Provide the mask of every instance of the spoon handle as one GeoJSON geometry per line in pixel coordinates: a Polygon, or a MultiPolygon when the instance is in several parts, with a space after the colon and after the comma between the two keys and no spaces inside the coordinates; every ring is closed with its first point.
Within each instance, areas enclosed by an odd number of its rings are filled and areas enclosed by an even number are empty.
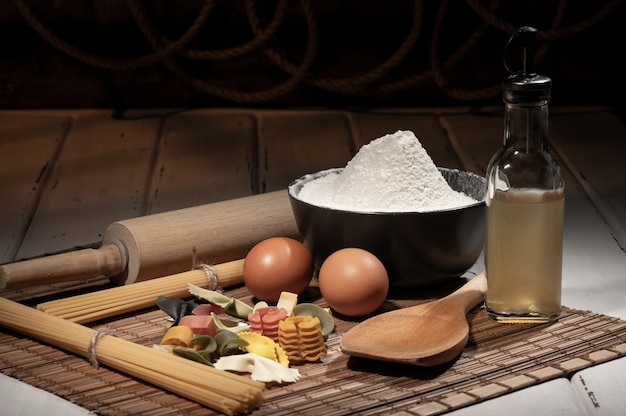
{"type": "Polygon", "coordinates": [[[485,272],[482,271],[459,289],[449,295],[448,298],[454,298],[454,302],[458,302],[457,305],[462,306],[465,315],[477,305],[484,301],[484,297],[487,289],[487,282],[485,272]]]}

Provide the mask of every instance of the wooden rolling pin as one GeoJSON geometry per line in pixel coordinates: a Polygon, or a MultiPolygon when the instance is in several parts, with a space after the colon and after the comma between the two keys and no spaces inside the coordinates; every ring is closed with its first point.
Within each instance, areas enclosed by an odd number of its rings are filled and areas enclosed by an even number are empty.
{"type": "Polygon", "coordinates": [[[103,276],[110,277],[116,284],[126,284],[190,270],[192,266],[194,248],[197,260],[208,264],[219,263],[244,258],[252,246],[264,239],[275,236],[299,238],[297,227],[291,210],[287,190],[282,190],[145,216],[112,223],[106,228],[100,248],[86,249],[6,264],[0,266],[0,289],[16,289],[38,285],[81,280],[103,276]]]}

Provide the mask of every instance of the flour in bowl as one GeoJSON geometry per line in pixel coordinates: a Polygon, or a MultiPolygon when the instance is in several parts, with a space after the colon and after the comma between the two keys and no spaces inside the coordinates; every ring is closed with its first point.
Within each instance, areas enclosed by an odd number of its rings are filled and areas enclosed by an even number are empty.
{"type": "Polygon", "coordinates": [[[320,177],[306,183],[298,194],[299,199],[313,205],[336,209],[365,212],[420,212],[451,209],[469,205],[478,202],[469,196],[452,189],[442,175],[413,132],[409,131],[397,131],[374,140],[360,149],[343,170],[320,177]]]}

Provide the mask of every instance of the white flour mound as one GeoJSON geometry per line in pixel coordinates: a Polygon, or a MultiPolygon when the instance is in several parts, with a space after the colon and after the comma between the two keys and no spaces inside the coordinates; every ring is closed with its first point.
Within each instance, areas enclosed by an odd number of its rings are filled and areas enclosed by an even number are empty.
{"type": "Polygon", "coordinates": [[[363,146],[340,173],[322,176],[306,183],[299,193],[299,199],[313,205],[336,209],[364,212],[422,212],[457,208],[475,203],[476,200],[451,188],[412,131],[397,131],[374,140],[363,146]]]}

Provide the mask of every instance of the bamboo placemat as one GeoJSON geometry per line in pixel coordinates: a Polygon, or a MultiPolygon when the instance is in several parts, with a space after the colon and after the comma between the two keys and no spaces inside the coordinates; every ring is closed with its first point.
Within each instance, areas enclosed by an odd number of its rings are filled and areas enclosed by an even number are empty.
{"type": "MultiPolygon", "coordinates": [[[[336,317],[336,331],[328,339],[328,355],[322,362],[298,366],[303,378],[286,386],[268,386],[264,392],[265,402],[254,415],[326,415],[369,414],[436,415],[559,377],[566,377],[581,369],[626,355],[626,321],[598,314],[563,307],[560,321],[549,325],[502,325],[489,320],[480,307],[468,315],[471,327],[470,341],[461,356],[453,362],[430,368],[419,367],[347,357],[339,351],[340,335],[356,323],[336,317]]],[[[83,358],[0,328],[0,369],[3,373],[53,393],[101,415],[211,415],[216,413],[193,402],[107,368],[95,369],[83,358]]],[[[105,327],[118,337],[148,346],[159,342],[170,322],[161,310],[150,310],[98,324],[94,328],[105,327]]],[[[243,287],[226,293],[249,302],[251,296],[243,287]]],[[[386,308],[415,304],[420,301],[402,299],[387,303],[386,308]]]]}

